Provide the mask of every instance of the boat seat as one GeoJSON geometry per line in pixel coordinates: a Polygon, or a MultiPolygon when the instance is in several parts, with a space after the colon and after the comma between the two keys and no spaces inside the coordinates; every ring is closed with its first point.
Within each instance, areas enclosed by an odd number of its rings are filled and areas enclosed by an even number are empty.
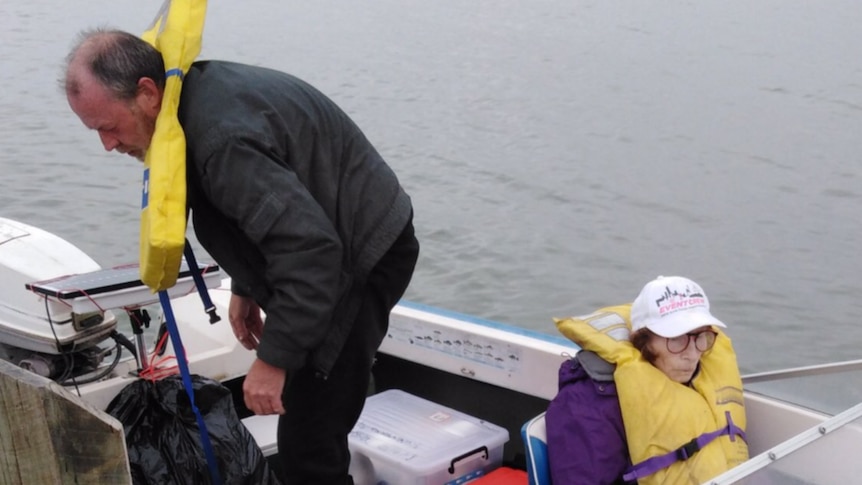
{"type": "Polygon", "coordinates": [[[526,455],[528,481],[529,485],[550,485],[551,483],[548,456],[545,414],[544,412],[527,421],[521,428],[521,436],[525,447],[526,455]]]}
{"type": "Polygon", "coordinates": [[[278,419],[280,415],[252,415],[241,420],[241,421],[251,434],[266,458],[278,453],[277,438],[278,419]]]}

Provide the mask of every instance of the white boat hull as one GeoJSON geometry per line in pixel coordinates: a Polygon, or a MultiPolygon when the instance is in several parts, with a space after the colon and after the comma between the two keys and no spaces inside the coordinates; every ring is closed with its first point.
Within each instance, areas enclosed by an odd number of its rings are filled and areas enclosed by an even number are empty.
{"type": "MultiPolygon", "coordinates": [[[[519,433],[522,424],[544,411],[557,391],[557,372],[561,363],[579,351],[576,345],[566,339],[404,301],[392,311],[389,331],[383,342],[373,371],[374,393],[397,388],[504,427],[510,434],[503,453],[503,463],[516,463],[525,456],[519,433]]],[[[155,298],[141,285],[98,296],[61,301],[55,283],[62,276],[101,270],[94,261],[63,240],[32,227],[0,218],[0,282],[0,341],[32,350],[56,353],[95,344],[105,336],[51,323],[75,313],[107,310],[106,306],[132,306],[155,302],[155,298]],[[39,293],[25,289],[40,280],[39,293]]],[[[855,483],[862,475],[862,463],[856,457],[862,449],[862,427],[854,414],[848,422],[835,423],[834,417],[746,390],[749,450],[754,458],[743,467],[758,468],[757,459],[772,460],[762,472],[782,478],[783,483],[855,483]],[[805,448],[792,459],[782,459],[797,440],[805,448]],[[824,439],[805,437],[821,426],[824,439]]],[[[186,279],[175,289],[171,303],[191,372],[223,382],[236,393],[241,392],[241,381],[256,355],[238,344],[227,320],[231,282],[207,275],[211,299],[222,320],[212,324],[192,284],[186,279]]],[[[123,359],[101,380],[67,388],[103,411],[121,390],[138,378],[138,362],[130,357],[123,359]]],[[[251,416],[246,409],[237,409],[266,455],[276,454],[275,416],[251,416]]],[[[114,330],[117,320],[107,311],[104,324],[114,330]]],[[[732,478],[709,483],[734,483],[732,478]]],[[[164,357],[174,355],[169,345],[164,357]]]]}

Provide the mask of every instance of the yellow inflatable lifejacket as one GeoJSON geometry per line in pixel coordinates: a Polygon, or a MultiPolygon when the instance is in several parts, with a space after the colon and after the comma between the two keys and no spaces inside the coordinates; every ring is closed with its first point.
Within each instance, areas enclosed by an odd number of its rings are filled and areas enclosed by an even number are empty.
{"type": "Polygon", "coordinates": [[[586,317],[555,319],[558,329],[584,349],[594,352],[607,361],[616,364],[614,376],[620,403],[630,456],[635,470],[645,461],[636,476],[639,484],[701,484],[748,459],[748,448],[743,438],[733,433],[734,428],[742,433],[746,426],[741,379],[730,339],[719,331],[714,347],[702,356],[699,371],[689,387],[671,380],[660,370],[645,360],[628,340],[630,304],[604,308],[586,317]],[[713,437],[698,450],[692,447],[693,440],[703,436],[713,437]],[[662,467],[652,472],[658,462],[662,467]]]}
{"type": "Polygon", "coordinates": [[[172,287],[177,279],[185,242],[186,220],[186,146],[184,133],[178,121],[177,114],[183,77],[201,50],[201,41],[207,0],[166,0],[149,30],[141,37],[161,52],[165,63],[167,78],[159,114],[156,121],[155,131],[145,159],[140,239],[140,279],[155,292],[172,287]]]}

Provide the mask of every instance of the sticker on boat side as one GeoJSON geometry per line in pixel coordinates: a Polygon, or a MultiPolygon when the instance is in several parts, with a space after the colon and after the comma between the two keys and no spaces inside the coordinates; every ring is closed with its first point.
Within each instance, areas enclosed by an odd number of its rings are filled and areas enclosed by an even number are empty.
{"type": "Polygon", "coordinates": [[[497,339],[480,336],[473,333],[440,327],[410,318],[391,320],[387,338],[403,343],[445,353],[488,366],[514,373],[518,372],[521,367],[521,348],[497,339]]]}

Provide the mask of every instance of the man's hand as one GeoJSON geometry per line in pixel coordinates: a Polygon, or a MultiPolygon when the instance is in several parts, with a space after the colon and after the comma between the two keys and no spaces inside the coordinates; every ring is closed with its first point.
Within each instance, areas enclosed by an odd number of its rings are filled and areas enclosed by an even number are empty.
{"type": "Polygon", "coordinates": [[[258,415],[284,414],[285,412],[282,401],[282,397],[287,371],[278,367],[273,366],[259,359],[255,359],[251,366],[243,384],[244,402],[247,408],[258,415]]]}
{"type": "Polygon", "coordinates": [[[232,294],[229,306],[229,310],[228,314],[230,323],[237,339],[246,349],[253,350],[257,348],[263,331],[263,323],[260,308],[252,298],[248,297],[244,297],[232,294]]]}

